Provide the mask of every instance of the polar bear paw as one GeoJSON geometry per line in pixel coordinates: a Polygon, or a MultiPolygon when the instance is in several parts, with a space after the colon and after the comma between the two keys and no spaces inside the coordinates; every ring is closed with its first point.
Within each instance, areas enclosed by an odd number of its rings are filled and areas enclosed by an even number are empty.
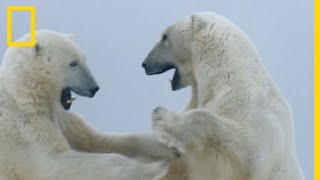
{"type": "Polygon", "coordinates": [[[173,112],[170,111],[165,108],[161,107],[157,107],[153,112],[152,115],[153,125],[153,129],[158,131],[161,132],[171,133],[171,132],[175,130],[171,129],[175,127],[175,125],[179,119],[177,115],[173,112]]]}
{"type": "Polygon", "coordinates": [[[156,131],[160,134],[161,138],[166,144],[170,144],[172,149],[172,152],[178,157],[182,157],[180,156],[184,154],[180,152],[184,152],[183,146],[182,146],[180,141],[181,139],[181,134],[179,130],[180,129],[180,125],[182,122],[182,120],[180,116],[174,112],[170,111],[165,108],[161,107],[155,108],[152,114],[152,118],[153,122],[152,121],[153,129],[156,131]]]}
{"type": "Polygon", "coordinates": [[[157,108],[153,110],[152,116],[153,122],[160,121],[169,121],[174,120],[175,114],[172,112],[171,112],[165,108],[163,107],[157,107],[157,108]]]}
{"type": "Polygon", "coordinates": [[[163,107],[158,107],[153,111],[152,116],[153,123],[152,121],[152,123],[153,129],[159,132],[170,132],[171,127],[174,120],[174,114],[165,108],[163,107]]]}
{"type": "Polygon", "coordinates": [[[182,157],[182,153],[175,147],[169,146],[167,144],[161,143],[157,143],[156,145],[155,143],[151,150],[148,147],[148,152],[147,150],[146,154],[152,153],[148,156],[153,157],[156,159],[162,159],[166,160],[173,161],[182,157]]]}

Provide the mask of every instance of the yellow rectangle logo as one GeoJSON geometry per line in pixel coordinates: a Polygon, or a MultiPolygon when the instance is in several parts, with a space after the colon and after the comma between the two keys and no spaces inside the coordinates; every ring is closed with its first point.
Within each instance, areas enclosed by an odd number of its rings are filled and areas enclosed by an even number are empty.
{"type": "Polygon", "coordinates": [[[10,46],[35,46],[35,6],[7,6],[7,45],[10,46]],[[20,42],[16,41],[14,43],[12,40],[12,11],[30,11],[30,41],[26,42],[20,42]]]}

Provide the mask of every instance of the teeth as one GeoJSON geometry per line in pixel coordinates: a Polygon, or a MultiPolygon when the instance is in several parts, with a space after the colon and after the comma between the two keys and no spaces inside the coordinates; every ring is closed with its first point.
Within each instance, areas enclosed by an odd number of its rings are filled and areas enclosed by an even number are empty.
{"type": "Polygon", "coordinates": [[[72,98],[66,101],[67,104],[71,104],[76,98],[72,98]]]}

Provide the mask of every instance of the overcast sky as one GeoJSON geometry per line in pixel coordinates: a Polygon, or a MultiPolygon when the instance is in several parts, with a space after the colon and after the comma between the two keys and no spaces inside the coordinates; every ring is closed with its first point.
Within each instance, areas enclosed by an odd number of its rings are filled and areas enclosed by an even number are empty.
{"type": "MultiPolygon", "coordinates": [[[[295,121],[297,152],[307,180],[313,179],[313,0],[271,0],[265,1],[243,0],[173,0],[137,0],[133,1],[125,0],[110,1],[100,0],[85,1],[73,0],[35,0],[31,1],[23,0],[0,0],[0,51],[1,57],[6,49],[5,29],[6,5],[36,5],[36,29],[50,29],[62,32],[74,33],[77,41],[87,54],[88,63],[101,88],[94,99],[78,98],[73,105],[72,110],[81,113],[92,124],[102,131],[106,132],[138,132],[151,130],[151,113],[154,108],[160,105],[176,111],[181,110],[189,99],[190,93],[189,88],[172,93],[168,79],[172,77],[172,72],[157,76],[146,76],[140,65],[148,52],[159,38],[163,29],[175,21],[195,11],[215,11],[229,18],[244,30],[249,35],[259,51],[268,70],[293,109],[295,121]]],[[[28,32],[28,12],[15,12],[13,16],[13,36],[15,40],[28,32]]]]}

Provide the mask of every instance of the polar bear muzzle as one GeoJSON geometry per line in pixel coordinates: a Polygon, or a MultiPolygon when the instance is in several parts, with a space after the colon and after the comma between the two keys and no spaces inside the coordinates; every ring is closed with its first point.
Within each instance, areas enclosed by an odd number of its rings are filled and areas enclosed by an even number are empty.
{"type": "MultiPolygon", "coordinates": [[[[72,104],[72,102],[77,98],[71,96],[73,95],[71,93],[72,89],[68,87],[69,88],[65,88],[62,90],[60,100],[61,104],[65,110],[69,110],[72,104]]],[[[90,93],[91,93],[89,97],[93,97],[99,89],[98,85],[97,87],[96,87],[92,89],[90,89],[90,93]]]]}
{"type": "Polygon", "coordinates": [[[170,63],[163,61],[163,63],[149,63],[148,58],[142,63],[142,67],[145,69],[145,73],[148,75],[152,75],[161,74],[166,72],[172,69],[175,69],[175,71],[172,79],[170,80],[169,80],[171,84],[171,87],[173,91],[181,89],[184,86],[181,86],[181,76],[180,76],[178,68],[174,65],[170,63]]]}

